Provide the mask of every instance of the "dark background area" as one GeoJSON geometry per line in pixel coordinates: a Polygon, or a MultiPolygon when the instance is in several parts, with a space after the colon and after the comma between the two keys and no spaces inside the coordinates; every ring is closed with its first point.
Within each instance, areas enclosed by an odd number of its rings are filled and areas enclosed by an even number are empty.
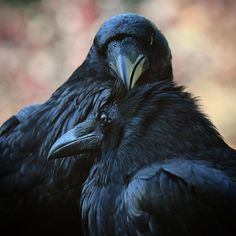
{"type": "Polygon", "coordinates": [[[95,34],[102,23],[109,17],[124,12],[135,12],[150,18],[166,36],[169,42],[173,57],[174,79],[181,85],[185,85],[194,96],[199,97],[199,102],[203,111],[208,115],[225,139],[227,143],[236,149],[236,32],[236,0],[136,0],[122,1],[98,0],[0,0],[0,124],[24,106],[31,104],[44,102],[58,86],[62,84],[82,62],[86,56],[95,34]]]}

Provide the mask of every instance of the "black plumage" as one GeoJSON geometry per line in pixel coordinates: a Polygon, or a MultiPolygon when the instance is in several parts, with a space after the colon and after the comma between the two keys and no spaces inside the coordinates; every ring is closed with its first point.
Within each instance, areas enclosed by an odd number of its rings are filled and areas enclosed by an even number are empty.
{"type": "Polygon", "coordinates": [[[122,79],[128,89],[133,88],[135,84],[150,83],[156,80],[172,80],[171,55],[167,41],[159,30],[146,18],[131,13],[127,13],[111,18],[103,24],[96,35],[87,57],[82,64],[63,85],[59,87],[45,103],[34,105],[24,108],[1,126],[0,133],[0,207],[2,219],[0,224],[10,232],[21,232],[33,234],[52,230],[52,232],[80,232],[76,206],[80,195],[81,186],[88,173],[91,163],[97,156],[97,152],[86,154],[81,154],[79,158],[72,157],[68,159],[55,160],[50,162],[47,161],[48,152],[52,144],[61,136],[76,125],[82,122],[88,117],[94,114],[103,103],[111,86],[111,82],[118,78],[122,79]]]}
{"type": "Polygon", "coordinates": [[[58,158],[74,152],[98,150],[101,152],[94,161],[88,177],[83,187],[80,203],[80,207],[85,235],[158,235],[162,236],[173,235],[197,235],[235,235],[236,231],[235,219],[236,215],[236,152],[226,144],[211,122],[198,108],[196,100],[181,87],[176,86],[172,81],[164,81],[138,86],[127,92],[121,83],[117,85],[117,81],[114,88],[107,99],[107,103],[101,106],[96,116],[90,117],[57,140],[50,150],[51,157],[58,158]]]}

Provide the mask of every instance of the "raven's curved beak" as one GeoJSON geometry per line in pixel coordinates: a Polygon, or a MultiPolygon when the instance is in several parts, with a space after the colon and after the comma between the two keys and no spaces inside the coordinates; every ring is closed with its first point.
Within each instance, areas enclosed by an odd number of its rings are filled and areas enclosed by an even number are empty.
{"type": "Polygon", "coordinates": [[[111,42],[108,46],[108,55],[109,66],[112,74],[116,77],[120,78],[123,82],[128,90],[132,89],[140,77],[143,73],[145,71],[149,68],[149,62],[147,57],[135,40],[136,39],[129,38],[129,40],[117,41],[111,42]]]}
{"type": "Polygon", "coordinates": [[[90,119],[88,119],[83,122],[79,124],[60,137],[52,146],[49,151],[48,157],[48,161],[49,159],[53,159],[74,155],[89,152],[98,148],[103,137],[103,135],[102,131],[98,128],[96,129],[94,124],[94,120],[90,119]]]}

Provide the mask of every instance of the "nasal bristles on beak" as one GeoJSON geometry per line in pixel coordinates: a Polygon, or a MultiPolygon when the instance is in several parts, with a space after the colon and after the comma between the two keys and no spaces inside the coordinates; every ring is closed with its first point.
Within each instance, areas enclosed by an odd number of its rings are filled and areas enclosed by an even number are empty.
{"type": "Polygon", "coordinates": [[[143,73],[149,68],[149,64],[147,56],[142,51],[142,49],[135,39],[131,38],[127,38],[129,39],[124,39],[120,41],[111,42],[108,49],[108,56],[109,66],[114,76],[121,79],[128,90],[132,89],[135,85],[143,73]]]}
{"type": "Polygon", "coordinates": [[[140,54],[140,56],[139,54],[134,62],[131,62],[130,60],[127,56],[119,55],[117,59],[117,65],[118,76],[121,78],[128,90],[132,89],[135,85],[142,74],[147,68],[148,64],[147,62],[147,58],[144,55],[140,54]]]}

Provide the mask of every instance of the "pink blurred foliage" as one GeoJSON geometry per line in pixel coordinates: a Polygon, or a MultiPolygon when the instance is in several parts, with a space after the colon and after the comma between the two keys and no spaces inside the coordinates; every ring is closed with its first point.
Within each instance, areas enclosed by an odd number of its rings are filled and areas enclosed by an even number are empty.
{"type": "Polygon", "coordinates": [[[187,90],[200,97],[200,104],[203,110],[211,119],[225,139],[231,146],[236,147],[236,111],[235,107],[236,95],[236,46],[235,42],[236,36],[236,1],[232,0],[194,0],[163,0],[133,1],[83,0],[41,0],[22,7],[0,2],[0,122],[1,123],[26,105],[43,102],[48,99],[54,90],[63,83],[84,60],[97,30],[104,20],[113,15],[123,12],[134,11],[151,19],[166,36],[169,42],[173,56],[174,75],[177,82],[186,86],[187,90]]]}

